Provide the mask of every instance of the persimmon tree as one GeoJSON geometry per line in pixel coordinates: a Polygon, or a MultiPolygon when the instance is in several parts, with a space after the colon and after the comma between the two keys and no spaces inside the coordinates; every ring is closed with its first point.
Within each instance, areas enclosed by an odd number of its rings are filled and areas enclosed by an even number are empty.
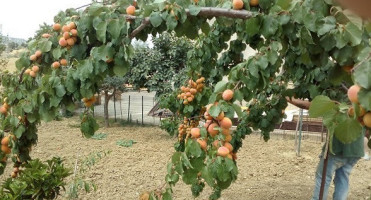
{"type": "MultiPolygon", "coordinates": [[[[260,130],[265,140],[269,140],[269,134],[284,116],[282,111],[287,105],[286,97],[306,98],[313,101],[310,112],[314,116],[322,116],[331,134],[346,144],[360,136],[363,120],[367,129],[371,106],[370,65],[369,24],[335,4],[332,0],[277,0],[241,1],[231,1],[145,0],[138,2],[119,0],[107,5],[94,3],[82,11],[68,10],[57,15],[53,26],[43,38],[30,41],[28,45],[29,51],[16,62],[18,72],[2,74],[4,104],[1,110],[1,134],[8,138],[1,155],[1,168],[5,167],[7,157],[11,157],[16,167],[28,161],[31,148],[37,141],[37,124],[54,119],[61,105],[74,110],[74,101],[84,99],[89,103],[107,75],[123,76],[128,70],[133,51],[131,40],[135,38],[145,40],[151,34],[174,31],[177,36],[184,36],[194,40],[194,48],[187,53],[188,79],[178,90],[162,99],[161,104],[176,113],[175,123],[179,125],[178,138],[173,155],[167,167],[166,183],[163,188],[142,195],[144,199],[171,199],[173,186],[181,179],[190,186],[194,196],[198,196],[207,184],[214,190],[209,199],[218,199],[222,193],[237,177],[237,153],[245,136],[255,130],[260,130]],[[359,86],[357,91],[351,93],[356,96],[358,101],[353,101],[353,115],[348,114],[350,102],[347,97],[348,88],[355,84],[359,86]],[[235,131],[230,130],[235,112],[240,120],[235,131]],[[241,53],[248,47],[256,51],[254,55],[246,57],[241,53]],[[246,102],[248,111],[241,111],[240,102],[246,102]],[[365,110],[365,117],[361,118],[360,106],[365,110]],[[205,126],[200,128],[199,123],[205,120],[205,126]]],[[[81,130],[84,136],[91,137],[98,128],[90,109],[86,109],[81,121],[81,130]]]]}

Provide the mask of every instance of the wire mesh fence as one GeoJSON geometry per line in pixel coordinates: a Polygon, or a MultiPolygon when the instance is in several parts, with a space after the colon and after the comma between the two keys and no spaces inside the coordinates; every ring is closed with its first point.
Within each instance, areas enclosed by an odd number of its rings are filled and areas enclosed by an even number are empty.
{"type": "MultiPolygon", "coordinates": [[[[143,124],[160,125],[160,118],[156,117],[148,116],[148,112],[152,109],[156,102],[153,93],[129,92],[124,94],[115,95],[111,98],[108,104],[108,114],[110,119],[114,119],[116,121],[123,120],[139,124],[143,124]]],[[[94,106],[94,116],[104,117],[104,96],[98,96],[97,102],[94,106]]],[[[78,111],[79,113],[83,112],[84,108],[79,108],[78,111]]]]}
{"type": "MultiPolygon", "coordinates": [[[[116,95],[109,100],[108,108],[109,118],[117,121],[124,120],[133,123],[141,124],[160,125],[161,118],[147,115],[156,103],[154,96],[154,93],[138,92],[128,92],[122,94],[116,95]]],[[[327,129],[323,125],[321,119],[309,118],[307,113],[301,113],[297,110],[294,112],[289,112],[290,118],[280,124],[276,125],[276,129],[271,134],[271,138],[279,138],[289,140],[295,140],[296,143],[302,140],[309,140],[319,142],[325,142],[327,129]]],[[[94,115],[97,116],[104,117],[104,97],[100,96],[98,99],[98,103],[94,107],[94,115]]],[[[78,112],[83,112],[84,108],[80,108],[78,112]]]]}

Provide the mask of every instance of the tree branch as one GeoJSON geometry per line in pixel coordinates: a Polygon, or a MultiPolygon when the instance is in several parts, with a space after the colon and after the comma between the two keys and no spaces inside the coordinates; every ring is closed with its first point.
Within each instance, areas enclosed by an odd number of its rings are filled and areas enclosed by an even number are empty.
{"type": "MultiPolygon", "coordinates": [[[[240,19],[248,19],[252,17],[253,16],[252,12],[244,10],[237,10],[220,8],[206,7],[202,7],[200,11],[197,16],[208,17],[224,17],[240,19]]],[[[130,37],[133,38],[148,25],[150,24],[150,20],[149,17],[147,17],[143,19],[142,24],[138,27],[131,33],[130,37]]],[[[134,16],[125,15],[126,19],[130,20],[138,18],[134,16]]],[[[190,13],[189,9],[185,9],[187,16],[192,16],[190,13]]]]}

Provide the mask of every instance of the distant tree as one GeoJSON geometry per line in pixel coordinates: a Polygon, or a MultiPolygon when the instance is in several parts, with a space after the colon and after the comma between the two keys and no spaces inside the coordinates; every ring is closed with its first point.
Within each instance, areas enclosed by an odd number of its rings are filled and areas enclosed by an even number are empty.
{"type": "Polygon", "coordinates": [[[15,50],[19,48],[19,44],[15,42],[12,42],[8,43],[7,47],[8,45],[8,50],[10,51],[15,50]]]}
{"type": "Polygon", "coordinates": [[[0,67],[5,67],[7,65],[8,61],[7,59],[2,57],[3,52],[6,50],[6,47],[3,40],[3,36],[1,34],[0,37],[0,67]]]}
{"type": "Polygon", "coordinates": [[[156,98],[162,95],[173,91],[173,86],[178,87],[185,79],[186,75],[185,64],[187,60],[187,52],[192,48],[192,44],[190,40],[186,38],[178,38],[168,33],[164,33],[152,40],[154,46],[153,48],[149,48],[144,45],[136,45],[135,52],[132,60],[131,61],[131,67],[126,77],[128,78],[128,82],[133,85],[134,89],[146,88],[150,91],[156,91],[156,98]]]}
{"type": "Polygon", "coordinates": [[[108,107],[110,99],[117,93],[115,92],[124,92],[126,88],[125,89],[124,83],[125,85],[126,79],[123,77],[114,76],[112,77],[107,77],[104,79],[104,83],[102,85],[100,89],[104,94],[104,114],[105,126],[108,127],[109,127],[109,114],[108,107]]]}

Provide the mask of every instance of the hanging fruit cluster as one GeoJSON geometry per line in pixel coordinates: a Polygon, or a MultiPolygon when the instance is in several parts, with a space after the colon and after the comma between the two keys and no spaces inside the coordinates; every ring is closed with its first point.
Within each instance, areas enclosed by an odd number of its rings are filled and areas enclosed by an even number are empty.
{"type": "MultiPolygon", "coordinates": [[[[206,121],[204,125],[204,128],[206,128],[208,134],[208,138],[209,138],[213,141],[211,147],[215,149],[217,149],[217,155],[223,157],[227,157],[231,159],[236,159],[236,155],[233,151],[234,148],[231,144],[232,137],[231,133],[232,123],[231,119],[225,116],[223,111],[220,111],[216,117],[212,117],[209,113],[210,110],[213,105],[217,105],[219,103],[215,102],[214,104],[210,104],[208,105],[205,113],[204,112],[204,117],[206,121]]],[[[199,143],[204,150],[203,146],[205,145],[205,144],[199,140],[198,141],[199,143]]]]}
{"type": "Polygon", "coordinates": [[[186,105],[193,101],[195,97],[195,96],[198,92],[202,92],[202,91],[204,88],[204,83],[205,79],[206,78],[202,77],[194,81],[191,78],[188,82],[188,86],[187,87],[183,86],[179,89],[181,89],[181,93],[176,97],[179,99],[183,99],[183,104],[186,105]]]}
{"type": "Polygon", "coordinates": [[[60,24],[57,24],[59,23],[53,25],[53,30],[56,31],[61,31],[61,37],[59,40],[59,45],[62,47],[66,47],[67,49],[71,49],[75,44],[77,41],[77,37],[78,33],[76,24],[74,22],[70,22],[70,23],[63,26],[62,28],[60,24]]]}
{"type": "Polygon", "coordinates": [[[7,155],[11,153],[11,148],[9,147],[10,141],[10,139],[13,137],[10,135],[3,137],[1,141],[1,151],[4,155],[2,161],[5,162],[7,158],[7,155]]]}
{"type": "Polygon", "coordinates": [[[5,98],[3,104],[0,108],[0,113],[4,115],[5,116],[6,116],[10,108],[10,105],[8,104],[6,99],[5,98]]]}
{"type": "Polygon", "coordinates": [[[348,110],[348,114],[350,117],[354,117],[356,115],[358,120],[361,124],[363,126],[367,126],[365,127],[371,128],[371,111],[366,111],[360,104],[358,98],[358,94],[359,92],[362,88],[358,85],[352,85],[348,90],[347,94],[349,99],[353,104],[348,110]]]}
{"type": "Polygon", "coordinates": [[[178,128],[179,133],[178,136],[178,140],[180,141],[191,136],[193,139],[194,137],[192,133],[192,130],[199,125],[199,118],[188,119],[187,117],[184,117],[183,123],[180,124],[178,128]]]}

